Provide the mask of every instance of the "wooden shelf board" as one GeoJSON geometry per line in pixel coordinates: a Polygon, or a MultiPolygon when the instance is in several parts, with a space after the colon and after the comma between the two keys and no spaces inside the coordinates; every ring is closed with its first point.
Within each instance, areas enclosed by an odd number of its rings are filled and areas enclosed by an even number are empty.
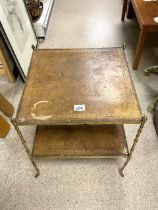
{"type": "Polygon", "coordinates": [[[99,158],[110,157],[127,156],[128,149],[125,136],[124,129],[122,125],[104,125],[94,126],[86,125],[84,126],[38,126],[36,132],[32,154],[33,157],[53,158],[96,158],[101,157],[99,158]]]}

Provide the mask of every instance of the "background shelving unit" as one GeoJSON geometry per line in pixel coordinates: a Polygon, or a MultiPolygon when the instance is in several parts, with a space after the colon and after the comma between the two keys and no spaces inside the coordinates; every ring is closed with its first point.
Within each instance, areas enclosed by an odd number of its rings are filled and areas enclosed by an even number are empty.
{"type": "Polygon", "coordinates": [[[43,9],[42,14],[40,18],[37,22],[33,23],[34,28],[36,33],[36,36],[40,38],[45,38],[47,31],[49,23],[49,22],[51,15],[53,7],[54,1],[56,0],[46,0],[42,1],[43,5],[43,9]]]}

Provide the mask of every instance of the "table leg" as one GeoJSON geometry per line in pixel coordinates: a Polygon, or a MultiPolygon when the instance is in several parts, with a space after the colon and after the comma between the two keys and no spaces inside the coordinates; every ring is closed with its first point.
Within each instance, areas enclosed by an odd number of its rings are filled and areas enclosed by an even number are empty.
{"type": "Polygon", "coordinates": [[[121,20],[124,21],[125,15],[127,10],[128,0],[124,0],[122,12],[121,20]]]}
{"type": "Polygon", "coordinates": [[[136,144],[138,143],[139,137],[142,131],[146,121],[147,121],[147,119],[144,115],[142,118],[142,121],[138,130],[132,146],[130,150],[129,155],[127,158],[127,159],[124,164],[123,166],[119,171],[120,174],[123,178],[124,176],[123,172],[125,168],[128,164],[128,163],[130,160],[134,151],[136,144]]]}
{"type": "Polygon", "coordinates": [[[142,53],[144,46],[145,39],[146,35],[146,30],[145,32],[144,28],[142,28],[139,36],[139,40],[137,46],[136,52],[133,64],[133,68],[135,71],[138,67],[139,63],[142,53]]]}
{"type": "Polygon", "coordinates": [[[40,173],[39,169],[33,159],[31,155],[30,149],[29,149],[23,136],[17,124],[15,118],[14,120],[12,117],[11,122],[13,125],[15,129],[16,130],[19,137],[28,155],[37,173],[36,172],[35,178],[37,178],[38,177],[40,173]]]}

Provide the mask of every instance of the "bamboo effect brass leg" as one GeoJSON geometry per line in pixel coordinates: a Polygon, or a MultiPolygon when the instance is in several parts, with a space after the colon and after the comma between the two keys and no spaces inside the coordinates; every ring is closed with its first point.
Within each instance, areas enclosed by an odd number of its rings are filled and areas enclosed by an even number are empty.
{"type": "Polygon", "coordinates": [[[132,146],[130,150],[129,155],[127,158],[127,159],[124,164],[123,166],[119,171],[120,174],[123,178],[124,176],[123,172],[125,168],[128,164],[128,163],[130,160],[134,151],[135,147],[138,142],[139,137],[142,131],[146,121],[147,121],[147,119],[144,115],[142,118],[142,121],[138,130],[132,146]]]}
{"type": "Polygon", "coordinates": [[[33,159],[31,155],[30,149],[29,149],[23,136],[19,128],[15,119],[13,118],[12,117],[11,122],[13,125],[22,143],[29,157],[29,158],[33,165],[37,173],[36,172],[35,178],[36,178],[40,175],[40,171],[33,159]]]}

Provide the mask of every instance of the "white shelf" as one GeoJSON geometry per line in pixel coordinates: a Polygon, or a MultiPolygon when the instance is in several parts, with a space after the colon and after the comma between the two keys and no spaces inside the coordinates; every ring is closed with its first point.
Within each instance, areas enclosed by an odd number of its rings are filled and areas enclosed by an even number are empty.
{"type": "Polygon", "coordinates": [[[36,35],[37,37],[41,38],[45,38],[49,22],[49,21],[51,14],[53,6],[54,0],[46,0],[42,1],[43,5],[43,9],[42,14],[40,18],[37,22],[33,23],[35,29],[36,35]]]}

